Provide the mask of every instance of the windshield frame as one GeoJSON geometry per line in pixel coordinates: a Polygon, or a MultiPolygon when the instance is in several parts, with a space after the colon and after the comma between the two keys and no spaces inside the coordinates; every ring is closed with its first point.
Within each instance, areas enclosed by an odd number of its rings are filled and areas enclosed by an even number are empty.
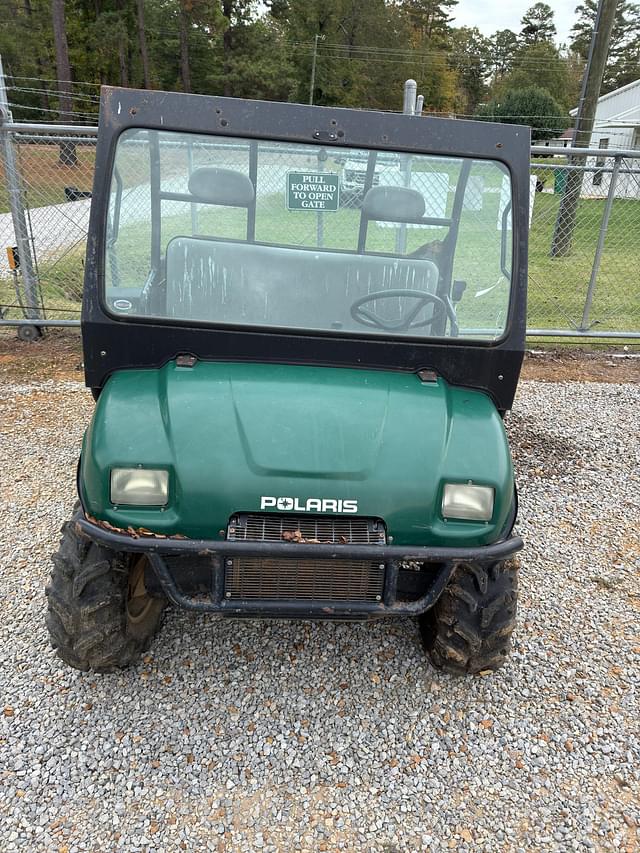
{"type": "MultiPolygon", "coordinates": [[[[103,87],[89,240],[87,246],[83,316],[85,339],[100,332],[103,337],[116,334],[121,341],[134,334],[131,325],[150,329],[176,329],[166,346],[166,358],[177,351],[190,351],[202,358],[222,358],[233,352],[238,360],[268,360],[413,370],[419,365],[434,366],[443,359],[437,353],[444,348],[509,352],[512,359],[524,350],[526,291],[526,258],[529,200],[529,129],[517,126],[320,107],[103,87]],[[420,154],[497,161],[505,167],[511,179],[512,235],[510,296],[504,334],[496,339],[415,337],[391,338],[365,332],[343,334],[295,328],[217,326],[186,320],[118,316],[110,313],[103,300],[109,195],[117,141],[122,131],[136,128],[281,142],[334,146],[346,160],[353,149],[373,149],[384,155],[420,154]],[[332,356],[319,341],[342,342],[332,356]],[[304,339],[319,346],[303,346],[304,339]],[[375,347],[362,346],[368,341],[375,347]]],[[[89,357],[86,380],[93,386],[102,384],[109,373],[127,364],[148,364],[150,359],[129,342],[100,358],[89,357]]],[[[488,377],[486,367],[475,371],[467,366],[450,374],[468,374],[464,385],[486,387],[494,397],[500,392],[497,382],[505,382],[505,373],[488,377]]]]}

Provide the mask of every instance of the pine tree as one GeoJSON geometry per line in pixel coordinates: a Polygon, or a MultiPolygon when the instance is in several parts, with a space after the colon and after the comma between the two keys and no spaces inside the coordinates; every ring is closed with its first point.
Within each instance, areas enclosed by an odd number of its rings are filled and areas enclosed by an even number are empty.
{"type": "Polygon", "coordinates": [[[511,70],[513,61],[518,49],[518,37],[515,32],[509,29],[503,29],[495,32],[490,40],[494,71],[496,76],[502,76],[511,70]]]}
{"type": "Polygon", "coordinates": [[[452,13],[459,0],[401,0],[398,7],[407,14],[412,29],[417,35],[419,43],[429,42],[434,47],[445,47],[450,28],[453,18],[452,13]]]}
{"type": "Polygon", "coordinates": [[[450,44],[449,65],[458,72],[460,100],[459,111],[465,114],[471,114],[482,100],[487,88],[486,83],[492,64],[492,46],[490,40],[483,36],[477,28],[462,27],[452,30],[450,37],[450,44]]]}
{"type": "Polygon", "coordinates": [[[556,28],[553,19],[554,14],[550,6],[542,2],[538,2],[531,6],[527,11],[521,20],[521,30],[520,37],[523,44],[527,45],[536,44],[543,41],[552,42],[556,34],[556,28]]]}
{"type": "MultiPolygon", "coordinates": [[[[601,92],[606,93],[635,80],[640,76],[640,6],[636,3],[619,0],[610,41],[607,65],[601,92]]],[[[571,31],[570,48],[585,60],[587,59],[597,12],[597,0],[585,0],[575,9],[578,19],[571,31]]]]}

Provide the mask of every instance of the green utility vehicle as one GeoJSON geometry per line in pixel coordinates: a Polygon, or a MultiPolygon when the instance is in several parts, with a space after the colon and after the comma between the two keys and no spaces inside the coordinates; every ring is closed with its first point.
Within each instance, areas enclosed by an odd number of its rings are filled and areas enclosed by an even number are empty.
{"type": "Polygon", "coordinates": [[[513,469],[502,418],[513,402],[524,349],[530,134],[522,127],[105,87],[102,94],[82,315],[86,381],[98,402],[83,442],[77,477],[79,503],[64,532],[48,589],[48,629],[58,655],[73,667],[106,671],[129,664],[152,642],[167,603],[223,617],[365,620],[389,616],[415,615],[434,665],[455,673],[497,669],[508,653],[516,613],[518,537],[511,534],[518,510],[513,469]],[[340,204],[345,162],[365,163],[357,206],[340,204]]]}

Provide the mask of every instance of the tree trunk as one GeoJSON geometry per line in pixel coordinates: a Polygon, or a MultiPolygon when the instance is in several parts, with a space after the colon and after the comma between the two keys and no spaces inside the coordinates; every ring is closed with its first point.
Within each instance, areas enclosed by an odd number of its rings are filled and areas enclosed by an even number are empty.
{"type": "MultiPolygon", "coordinates": [[[[29,20],[29,25],[32,30],[37,30],[37,35],[34,39],[36,55],[35,57],[37,73],[40,80],[40,87],[42,90],[42,105],[47,114],[50,109],[50,102],[47,87],[47,83],[43,80],[46,76],[45,69],[40,50],[41,38],[41,32],[38,23],[34,21],[31,0],[24,0],[24,6],[25,12],[29,20]]],[[[13,14],[11,8],[9,13],[13,14]]]]}
{"type": "Polygon", "coordinates": [[[227,25],[223,34],[223,92],[224,96],[229,97],[233,95],[231,84],[229,77],[230,71],[230,61],[232,49],[233,35],[231,27],[231,18],[233,10],[233,0],[223,0],[222,5],[223,14],[227,21],[227,25]]]}
{"type": "Polygon", "coordinates": [[[180,67],[183,89],[184,92],[191,92],[191,83],[190,68],[188,40],[189,18],[184,6],[181,3],[180,12],[180,67]]]}
{"type": "Polygon", "coordinates": [[[139,46],[142,64],[143,73],[144,89],[152,89],[151,83],[145,26],[144,11],[144,0],[137,0],[137,22],[139,46]]]}
{"type": "MultiPolygon", "coordinates": [[[[56,71],[58,80],[60,111],[61,120],[71,123],[73,102],[72,98],[71,77],[71,71],[66,33],[65,14],[65,0],[52,0],[52,19],[56,58],[56,71]]],[[[70,166],[77,165],[76,145],[71,142],[62,142],[60,146],[59,161],[61,165],[70,166]]]]}
{"type": "Polygon", "coordinates": [[[124,5],[123,0],[117,0],[116,5],[116,10],[119,16],[118,23],[120,30],[118,41],[118,56],[120,85],[127,88],[129,84],[129,67],[130,41],[128,35],[127,19],[123,7],[124,5]]]}
{"type": "Polygon", "coordinates": [[[118,47],[119,69],[120,85],[127,88],[129,84],[128,79],[127,52],[126,45],[123,39],[120,37],[118,47]]]}

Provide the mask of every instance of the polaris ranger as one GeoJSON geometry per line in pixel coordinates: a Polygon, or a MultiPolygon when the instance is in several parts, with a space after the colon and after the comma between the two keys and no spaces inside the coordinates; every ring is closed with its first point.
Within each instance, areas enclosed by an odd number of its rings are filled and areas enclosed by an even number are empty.
{"type": "Polygon", "coordinates": [[[391,616],[416,616],[434,666],[456,673],[492,672],[507,658],[516,612],[519,537],[512,534],[517,508],[514,474],[502,418],[514,400],[524,349],[529,187],[529,131],[516,126],[104,87],[87,250],[82,325],[86,382],[98,402],[83,441],[77,477],[79,504],[64,530],[48,590],[48,629],[57,654],[71,666],[104,672],[133,663],[152,641],[167,603],[221,617],[363,620],[391,616]],[[348,157],[366,163],[360,208],[340,205],[342,166],[348,157]],[[397,156],[401,176],[388,183],[376,163],[397,156]]]}

